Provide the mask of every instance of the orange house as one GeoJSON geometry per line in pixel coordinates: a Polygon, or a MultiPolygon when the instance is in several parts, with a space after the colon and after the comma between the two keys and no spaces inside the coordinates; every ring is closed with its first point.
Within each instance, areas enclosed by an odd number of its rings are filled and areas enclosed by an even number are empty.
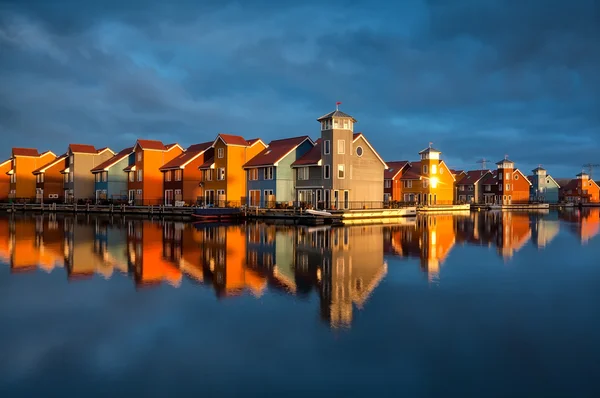
{"type": "Polygon", "coordinates": [[[50,150],[41,154],[35,148],[12,148],[12,167],[7,173],[10,177],[9,198],[18,199],[31,200],[36,197],[36,179],[32,172],[46,164],[57,157],[50,150]]]}
{"type": "Polygon", "coordinates": [[[600,203],[600,187],[594,180],[590,179],[587,173],[583,172],[579,174],[567,184],[560,189],[560,196],[562,201],[574,203],[600,203]]]}
{"type": "Polygon", "coordinates": [[[266,148],[266,145],[259,139],[247,140],[240,136],[224,134],[219,134],[212,145],[214,149],[214,159],[209,159],[199,167],[203,170],[204,200],[205,205],[213,205],[218,204],[223,207],[229,201],[234,206],[238,206],[245,203],[246,195],[246,172],[243,168],[244,164],[266,148]]]}
{"type": "Polygon", "coordinates": [[[510,204],[529,203],[530,197],[530,186],[532,185],[528,178],[518,169],[515,169],[514,164],[515,163],[506,158],[496,163],[498,167],[497,174],[497,190],[497,203],[510,204]]]}
{"type": "Polygon", "coordinates": [[[527,213],[507,212],[502,212],[501,221],[499,224],[499,229],[497,238],[498,252],[500,255],[506,259],[512,258],[515,253],[525,246],[532,236],[530,217],[527,213]]]}
{"type": "Polygon", "coordinates": [[[65,163],[67,158],[67,154],[64,154],[59,157],[51,161],[33,172],[36,179],[36,200],[38,203],[53,202],[64,202],[63,176],[61,172],[65,167],[65,163]]]}
{"type": "Polygon", "coordinates": [[[204,194],[203,188],[200,183],[202,179],[202,171],[198,168],[205,163],[208,159],[213,157],[212,141],[199,144],[192,145],[182,153],[160,168],[160,170],[163,174],[164,194],[164,205],[172,205],[177,201],[182,201],[190,205],[196,204],[199,199],[203,198],[204,194]]]}
{"type": "Polygon", "coordinates": [[[454,175],[447,166],[444,161],[440,159],[441,152],[431,147],[429,147],[419,152],[422,160],[415,162],[410,162],[408,167],[400,179],[402,181],[401,192],[403,201],[425,205],[450,204],[454,203],[454,191],[455,179],[454,175]]]}
{"type": "Polygon", "coordinates": [[[139,139],[134,146],[135,159],[135,163],[125,168],[124,171],[128,172],[128,196],[129,202],[138,205],[159,205],[163,203],[163,175],[160,169],[161,167],[172,160],[183,152],[183,148],[177,143],[165,145],[160,141],[152,140],[143,140],[139,139]]]}
{"type": "Polygon", "coordinates": [[[402,201],[402,183],[401,178],[406,170],[410,167],[410,163],[407,161],[391,161],[385,163],[389,166],[384,172],[384,202],[397,201],[402,201]]]}
{"type": "Polygon", "coordinates": [[[8,173],[12,168],[12,157],[0,163],[0,201],[5,201],[8,199],[10,190],[10,177],[8,173]]]}

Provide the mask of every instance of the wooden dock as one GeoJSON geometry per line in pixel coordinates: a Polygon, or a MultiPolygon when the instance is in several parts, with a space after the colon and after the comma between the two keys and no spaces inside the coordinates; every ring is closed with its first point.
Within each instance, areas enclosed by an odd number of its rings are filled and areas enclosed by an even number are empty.
{"type": "Polygon", "coordinates": [[[165,217],[179,217],[189,219],[192,217],[193,207],[155,206],[135,206],[121,205],[65,204],[30,204],[2,203],[0,206],[0,212],[17,213],[21,212],[52,213],[64,213],[81,214],[90,213],[112,215],[143,215],[165,217]]]}
{"type": "Polygon", "coordinates": [[[437,213],[460,212],[468,212],[472,209],[470,204],[460,204],[458,205],[434,205],[422,206],[417,208],[417,212],[430,214],[437,213]]]}

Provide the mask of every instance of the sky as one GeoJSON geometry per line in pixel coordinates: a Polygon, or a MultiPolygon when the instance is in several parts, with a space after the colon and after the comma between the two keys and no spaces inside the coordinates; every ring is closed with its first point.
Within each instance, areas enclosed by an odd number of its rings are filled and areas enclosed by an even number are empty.
{"type": "Polygon", "coordinates": [[[134,144],[137,138],[156,139],[185,146],[214,139],[221,132],[269,140],[301,135],[317,138],[321,131],[316,118],[335,109],[335,103],[358,120],[355,131],[362,131],[385,160],[418,160],[418,153],[431,142],[451,168],[478,169],[481,157],[490,160],[489,167],[506,155],[526,172],[540,164],[556,177],[569,177],[581,171],[584,163],[600,163],[600,0],[407,0],[396,2],[376,0],[288,1],[256,1],[72,0],[0,1],[0,157],[8,158],[13,145],[64,153],[69,143],[84,143],[118,150],[134,144]]]}

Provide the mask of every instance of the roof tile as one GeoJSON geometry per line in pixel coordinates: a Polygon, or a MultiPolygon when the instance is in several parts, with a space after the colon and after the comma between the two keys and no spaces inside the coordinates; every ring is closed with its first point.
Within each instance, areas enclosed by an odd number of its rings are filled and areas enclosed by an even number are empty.
{"type": "Polygon", "coordinates": [[[13,148],[12,150],[13,156],[24,156],[37,157],[40,155],[37,149],[33,148],[13,148]]]}
{"type": "Polygon", "coordinates": [[[244,165],[244,168],[251,167],[267,166],[272,165],[283,158],[287,153],[291,151],[305,140],[310,139],[308,136],[300,136],[291,138],[277,140],[271,141],[267,147],[244,165]]]}
{"type": "Polygon", "coordinates": [[[388,165],[388,170],[387,168],[384,172],[384,178],[387,179],[392,179],[397,175],[400,170],[406,166],[410,166],[408,161],[390,161],[385,163],[388,165]]]}
{"type": "Polygon", "coordinates": [[[247,146],[249,145],[248,141],[243,138],[242,136],[226,134],[219,134],[218,137],[219,137],[228,145],[232,145],[247,146]]]}
{"type": "MultiPolygon", "coordinates": [[[[209,148],[210,150],[213,142],[207,142],[205,143],[197,144],[190,146],[187,150],[164,165],[159,169],[162,171],[176,168],[180,168],[200,155],[206,151],[207,157],[209,148]]],[[[212,156],[212,150],[211,152],[209,156],[212,156]]]]}
{"type": "Polygon", "coordinates": [[[83,153],[94,154],[98,153],[97,149],[92,145],[82,144],[71,144],[70,143],[69,148],[73,153],[83,153]]]}
{"type": "Polygon", "coordinates": [[[321,155],[322,139],[320,138],[315,142],[315,146],[306,153],[299,159],[292,163],[292,166],[299,166],[316,165],[321,159],[321,155]]]}
{"type": "Polygon", "coordinates": [[[160,141],[156,140],[151,140],[139,139],[138,138],[137,143],[142,149],[159,150],[163,150],[167,149],[164,144],[160,141]]]}

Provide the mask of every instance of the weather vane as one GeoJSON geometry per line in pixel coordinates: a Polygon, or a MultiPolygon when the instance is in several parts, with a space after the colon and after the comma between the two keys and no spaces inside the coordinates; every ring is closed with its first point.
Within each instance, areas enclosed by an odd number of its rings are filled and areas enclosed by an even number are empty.
{"type": "Polygon", "coordinates": [[[341,103],[343,102],[338,102],[340,101],[336,102],[336,110],[339,110],[339,105],[343,104],[341,103]]]}

